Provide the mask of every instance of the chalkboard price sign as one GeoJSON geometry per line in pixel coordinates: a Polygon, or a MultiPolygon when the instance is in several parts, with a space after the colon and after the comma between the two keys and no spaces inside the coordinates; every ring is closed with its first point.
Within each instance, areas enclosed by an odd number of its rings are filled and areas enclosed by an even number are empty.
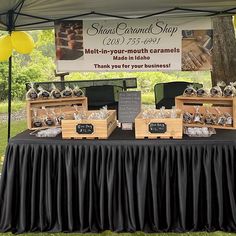
{"type": "Polygon", "coordinates": [[[92,124],[78,124],[76,127],[76,132],[79,134],[92,134],[94,132],[94,128],[92,124]]]}
{"type": "Polygon", "coordinates": [[[149,126],[149,132],[152,133],[165,133],[167,131],[166,124],[164,123],[150,123],[149,126]]]}
{"type": "Polygon", "coordinates": [[[118,112],[119,122],[124,123],[133,123],[137,115],[140,113],[141,109],[141,92],[139,91],[124,91],[126,92],[121,92],[119,95],[119,101],[118,112]]]}

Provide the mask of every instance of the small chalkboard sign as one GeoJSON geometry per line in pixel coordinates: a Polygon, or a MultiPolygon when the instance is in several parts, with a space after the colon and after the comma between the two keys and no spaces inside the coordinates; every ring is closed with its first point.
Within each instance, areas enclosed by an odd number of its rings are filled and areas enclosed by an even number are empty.
{"type": "Polygon", "coordinates": [[[76,132],[79,134],[92,134],[94,131],[93,125],[91,124],[78,124],[76,127],[76,132]]]}
{"type": "Polygon", "coordinates": [[[141,109],[141,92],[139,91],[126,91],[124,92],[120,92],[119,97],[119,101],[118,112],[119,122],[124,123],[133,123],[137,115],[140,113],[141,109]]]}
{"type": "Polygon", "coordinates": [[[165,133],[167,131],[166,124],[164,123],[150,123],[149,126],[149,132],[152,133],[165,133]]]}

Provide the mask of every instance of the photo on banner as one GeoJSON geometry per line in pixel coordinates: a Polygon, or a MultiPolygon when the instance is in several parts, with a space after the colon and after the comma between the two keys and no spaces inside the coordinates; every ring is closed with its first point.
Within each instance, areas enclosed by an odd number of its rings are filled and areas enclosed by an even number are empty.
{"type": "Polygon", "coordinates": [[[59,60],[69,60],[67,61],[74,60],[79,60],[83,59],[84,52],[83,51],[83,21],[79,20],[80,21],[68,21],[60,22],[59,24],[55,23],[56,39],[56,59],[59,60]]]}
{"type": "Polygon", "coordinates": [[[57,67],[57,71],[66,71],[70,72],[77,71],[109,72],[116,71],[167,71],[180,70],[187,71],[212,70],[212,65],[213,37],[211,18],[155,18],[157,17],[139,20],[134,19],[130,20],[81,20],[59,21],[55,22],[56,61],[57,67]]]}
{"type": "Polygon", "coordinates": [[[182,70],[185,71],[211,70],[212,68],[212,62],[213,40],[213,30],[209,29],[207,30],[183,30],[182,33],[182,70]]]}

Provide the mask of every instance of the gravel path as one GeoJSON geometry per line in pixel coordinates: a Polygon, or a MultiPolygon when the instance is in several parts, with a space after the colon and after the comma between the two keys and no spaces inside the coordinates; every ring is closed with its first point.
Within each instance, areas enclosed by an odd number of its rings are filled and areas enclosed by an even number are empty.
{"type": "MultiPolygon", "coordinates": [[[[21,110],[20,110],[16,112],[12,112],[12,116],[10,117],[12,117],[12,121],[23,120],[27,119],[26,118],[26,111],[27,110],[23,109],[21,110]]],[[[8,117],[6,113],[2,114],[0,114],[0,121],[5,122],[7,122],[8,117]]]]}

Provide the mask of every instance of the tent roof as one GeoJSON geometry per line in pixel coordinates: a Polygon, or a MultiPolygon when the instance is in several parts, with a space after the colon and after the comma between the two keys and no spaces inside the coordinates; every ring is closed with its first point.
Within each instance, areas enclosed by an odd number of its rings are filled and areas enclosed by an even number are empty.
{"type": "Polygon", "coordinates": [[[225,1],[219,0],[145,0],[72,0],[10,0],[6,1],[1,1],[0,8],[0,30],[7,30],[8,20],[7,13],[10,9],[14,11],[15,19],[18,12],[20,12],[15,21],[15,30],[24,30],[43,29],[53,27],[54,20],[67,17],[77,16],[69,19],[81,19],[102,18],[106,18],[110,15],[133,18],[162,12],[166,15],[172,16],[180,14],[182,16],[210,15],[219,14],[233,14],[236,9],[236,0],[227,0],[225,1]],[[78,16],[83,14],[85,15],[78,17],[78,16]]]}

